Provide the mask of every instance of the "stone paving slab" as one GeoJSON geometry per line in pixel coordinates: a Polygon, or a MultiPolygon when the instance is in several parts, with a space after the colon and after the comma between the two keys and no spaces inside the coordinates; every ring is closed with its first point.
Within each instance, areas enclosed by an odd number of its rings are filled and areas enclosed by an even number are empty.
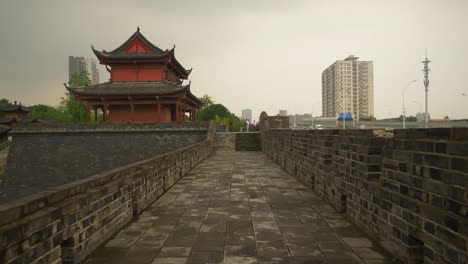
{"type": "Polygon", "coordinates": [[[216,152],[197,166],[154,203],[134,221],[103,246],[96,250],[85,262],[90,263],[140,263],[144,264],[175,263],[335,263],[391,263],[391,257],[380,249],[350,222],[323,200],[282,169],[261,152],[216,152]]]}

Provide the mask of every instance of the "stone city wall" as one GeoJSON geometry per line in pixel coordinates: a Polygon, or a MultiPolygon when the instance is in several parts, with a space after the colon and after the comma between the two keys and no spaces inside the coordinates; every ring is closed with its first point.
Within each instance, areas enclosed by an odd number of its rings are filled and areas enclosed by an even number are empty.
{"type": "Polygon", "coordinates": [[[468,263],[468,253],[467,249],[468,229],[468,128],[442,128],[440,129],[424,129],[396,130],[392,138],[385,138],[386,132],[379,130],[296,130],[274,129],[262,131],[263,151],[286,170],[300,179],[304,184],[313,189],[343,213],[378,243],[405,263],[468,263]]]}
{"type": "Polygon", "coordinates": [[[260,116],[260,120],[259,125],[260,130],[264,130],[276,128],[289,128],[289,117],[287,116],[268,116],[266,112],[262,112],[260,116]]]}
{"type": "Polygon", "coordinates": [[[122,166],[188,146],[195,143],[204,141],[207,136],[209,122],[188,122],[184,123],[131,123],[63,124],[31,124],[15,125],[10,134],[12,139],[5,171],[4,181],[0,190],[0,203],[6,202],[56,186],[72,182],[122,166]]]}
{"type": "Polygon", "coordinates": [[[177,150],[91,176],[66,184],[54,187],[42,192],[0,205],[0,263],[78,263],[117,232],[155,200],[196,165],[212,152],[214,125],[210,124],[205,140],[177,150]]]}

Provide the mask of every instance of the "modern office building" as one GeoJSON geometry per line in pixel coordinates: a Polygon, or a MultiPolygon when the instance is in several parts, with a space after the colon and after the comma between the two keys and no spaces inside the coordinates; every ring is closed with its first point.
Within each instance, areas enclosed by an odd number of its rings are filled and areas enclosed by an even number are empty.
{"type": "Polygon", "coordinates": [[[242,112],[242,119],[247,120],[245,119],[252,120],[252,113],[251,109],[243,109],[242,112]]]}
{"type": "Polygon", "coordinates": [[[94,58],[90,58],[80,57],[69,56],[69,80],[71,80],[72,75],[76,73],[87,72],[92,84],[98,84],[99,82],[99,72],[96,65],[96,61],[94,58]]]}
{"type": "Polygon", "coordinates": [[[373,61],[358,61],[359,58],[351,55],[345,59],[337,61],[322,72],[322,113],[323,117],[337,117],[340,112],[351,112],[354,119],[366,118],[374,116],[374,90],[373,65],[373,61]]]}
{"type": "Polygon", "coordinates": [[[279,116],[288,116],[287,111],[288,110],[279,110],[279,116]]]}

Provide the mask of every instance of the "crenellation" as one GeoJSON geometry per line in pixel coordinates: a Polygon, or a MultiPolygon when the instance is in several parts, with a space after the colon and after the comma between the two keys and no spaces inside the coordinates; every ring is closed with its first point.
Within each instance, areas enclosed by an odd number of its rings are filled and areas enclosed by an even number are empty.
{"type": "Polygon", "coordinates": [[[315,130],[261,129],[263,150],[272,159],[343,213],[364,231],[401,260],[408,263],[418,263],[424,261],[428,263],[462,263],[467,258],[468,220],[468,159],[467,128],[438,128],[436,129],[417,129],[395,130],[393,137],[383,137],[382,131],[364,130],[315,130]],[[309,156],[303,157],[304,152],[309,156]]]}

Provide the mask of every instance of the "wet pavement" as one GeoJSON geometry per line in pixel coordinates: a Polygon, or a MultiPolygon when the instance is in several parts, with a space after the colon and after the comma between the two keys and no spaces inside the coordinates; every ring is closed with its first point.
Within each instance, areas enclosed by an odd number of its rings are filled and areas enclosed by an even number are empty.
{"type": "Polygon", "coordinates": [[[250,263],[391,263],[391,259],[386,253],[379,249],[359,230],[323,200],[282,169],[261,152],[215,152],[190,172],[129,225],[103,246],[96,250],[85,262],[94,263],[250,263]]]}

